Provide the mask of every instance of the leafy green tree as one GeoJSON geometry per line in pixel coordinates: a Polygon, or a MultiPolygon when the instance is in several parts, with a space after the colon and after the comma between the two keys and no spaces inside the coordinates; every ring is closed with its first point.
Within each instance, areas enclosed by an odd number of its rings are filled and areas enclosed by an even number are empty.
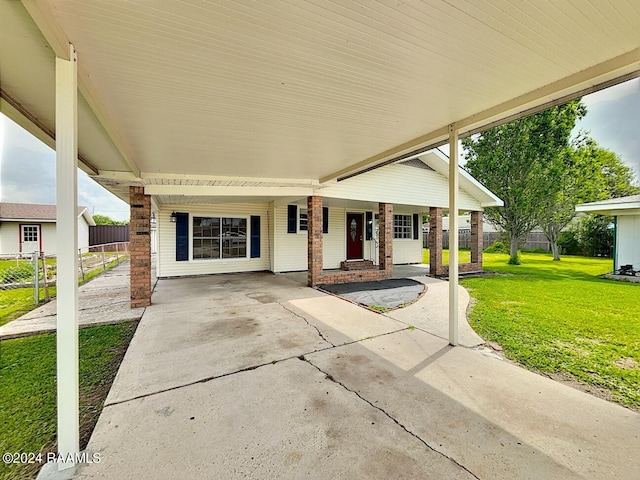
{"type": "Polygon", "coordinates": [[[466,161],[465,169],[503,200],[504,208],[486,208],[485,215],[488,220],[506,232],[509,237],[510,263],[518,263],[518,244],[538,223],[548,197],[556,193],[557,187],[548,181],[550,177],[557,177],[564,167],[571,133],[577,120],[586,114],[586,107],[577,99],[566,104],[550,108],[546,110],[485,131],[478,135],[463,140],[466,161]]]}
{"type": "Polygon", "coordinates": [[[126,221],[118,221],[111,218],[110,217],[105,215],[95,214],[94,216],[93,214],[93,219],[97,226],[98,225],[126,225],[130,222],[126,221]]]}
{"type": "MultiPolygon", "coordinates": [[[[543,200],[543,204],[538,217],[538,223],[544,232],[551,245],[554,260],[560,260],[558,241],[562,231],[576,217],[575,204],[601,200],[634,194],[640,189],[633,185],[634,177],[633,171],[614,153],[598,146],[595,141],[587,137],[581,132],[580,137],[574,141],[572,146],[559,154],[553,167],[548,169],[547,174],[550,187],[549,194],[543,200]]],[[[607,249],[605,244],[609,236],[606,232],[609,219],[598,222],[585,222],[581,229],[593,228],[591,234],[584,230],[578,237],[581,250],[586,254],[593,251],[603,251],[607,249]],[[586,242],[590,242],[594,245],[587,246],[586,242]]]]}

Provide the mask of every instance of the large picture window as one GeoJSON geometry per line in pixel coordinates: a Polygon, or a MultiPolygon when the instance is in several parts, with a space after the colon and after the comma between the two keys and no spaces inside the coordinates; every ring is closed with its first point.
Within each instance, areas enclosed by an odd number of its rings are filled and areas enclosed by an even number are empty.
{"type": "Polygon", "coordinates": [[[221,217],[197,217],[193,216],[193,259],[245,258],[247,255],[247,218],[221,217]]]}
{"type": "Polygon", "coordinates": [[[394,215],[394,239],[413,239],[412,224],[412,215],[394,215]]]}

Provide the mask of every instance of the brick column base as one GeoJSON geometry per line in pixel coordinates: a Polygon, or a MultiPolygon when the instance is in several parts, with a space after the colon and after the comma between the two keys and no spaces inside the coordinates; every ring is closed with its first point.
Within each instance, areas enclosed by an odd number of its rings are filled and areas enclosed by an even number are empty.
{"type": "Polygon", "coordinates": [[[321,196],[309,196],[307,200],[308,236],[308,286],[313,287],[322,282],[323,258],[323,233],[322,229],[323,219],[323,200],[321,196]]]}
{"type": "Polygon", "coordinates": [[[378,225],[379,229],[379,268],[385,272],[383,277],[392,278],[393,274],[393,204],[389,203],[379,203],[379,221],[378,225]]]}
{"type": "Polygon", "coordinates": [[[443,246],[442,241],[442,237],[443,233],[442,228],[442,209],[440,208],[431,207],[429,211],[430,219],[429,242],[430,256],[429,263],[430,275],[442,275],[442,250],[443,246]]]}
{"type": "Polygon", "coordinates": [[[131,308],[143,307],[151,305],[151,258],[150,229],[151,207],[150,196],[144,194],[144,188],[131,186],[130,191],[130,217],[129,236],[130,244],[129,248],[130,254],[130,304],[131,308]]]}

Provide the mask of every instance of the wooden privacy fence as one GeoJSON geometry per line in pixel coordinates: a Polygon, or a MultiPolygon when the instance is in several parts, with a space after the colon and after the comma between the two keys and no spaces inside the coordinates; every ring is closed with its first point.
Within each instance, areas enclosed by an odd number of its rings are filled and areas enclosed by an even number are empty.
{"type": "MultiPolygon", "coordinates": [[[[546,251],[551,251],[550,243],[542,232],[531,232],[527,237],[525,242],[520,245],[520,249],[527,250],[542,249],[546,251]]],[[[483,235],[483,248],[486,248],[496,241],[500,240],[501,233],[497,232],[485,232],[483,235]]],[[[459,232],[459,248],[471,248],[471,232],[459,232]]],[[[448,250],[449,244],[448,232],[444,231],[443,234],[443,248],[448,250]]],[[[428,232],[423,232],[423,248],[428,248],[428,232]]]]}
{"type": "Polygon", "coordinates": [[[129,225],[97,225],[89,227],[89,246],[120,242],[129,242],[129,225]]]}

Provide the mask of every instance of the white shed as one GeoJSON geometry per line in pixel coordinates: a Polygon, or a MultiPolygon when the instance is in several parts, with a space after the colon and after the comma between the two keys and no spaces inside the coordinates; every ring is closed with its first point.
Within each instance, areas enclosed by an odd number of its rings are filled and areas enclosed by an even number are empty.
{"type": "MultiPolygon", "coordinates": [[[[9,203],[0,203],[0,255],[13,255],[37,251],[52,255],[57,254],[56,223],[56,205],[9,203]]],[[[80,206],[77,208],[78,234],[78,248],[85,248],[89,246],[89,227],[96,224],[86,207],[80,206]]]]}
{"type": "Polygon", "coordinates": [[[623,265],[633,265],[634,270],[640,270],[640,195],[629,196],[617,198],[596,202],[581,204],[576,207],[576,211],[595,214],[614,216],[616,220],[616,229],[614,249],[614,270],[619,269],[623,265]]]}

